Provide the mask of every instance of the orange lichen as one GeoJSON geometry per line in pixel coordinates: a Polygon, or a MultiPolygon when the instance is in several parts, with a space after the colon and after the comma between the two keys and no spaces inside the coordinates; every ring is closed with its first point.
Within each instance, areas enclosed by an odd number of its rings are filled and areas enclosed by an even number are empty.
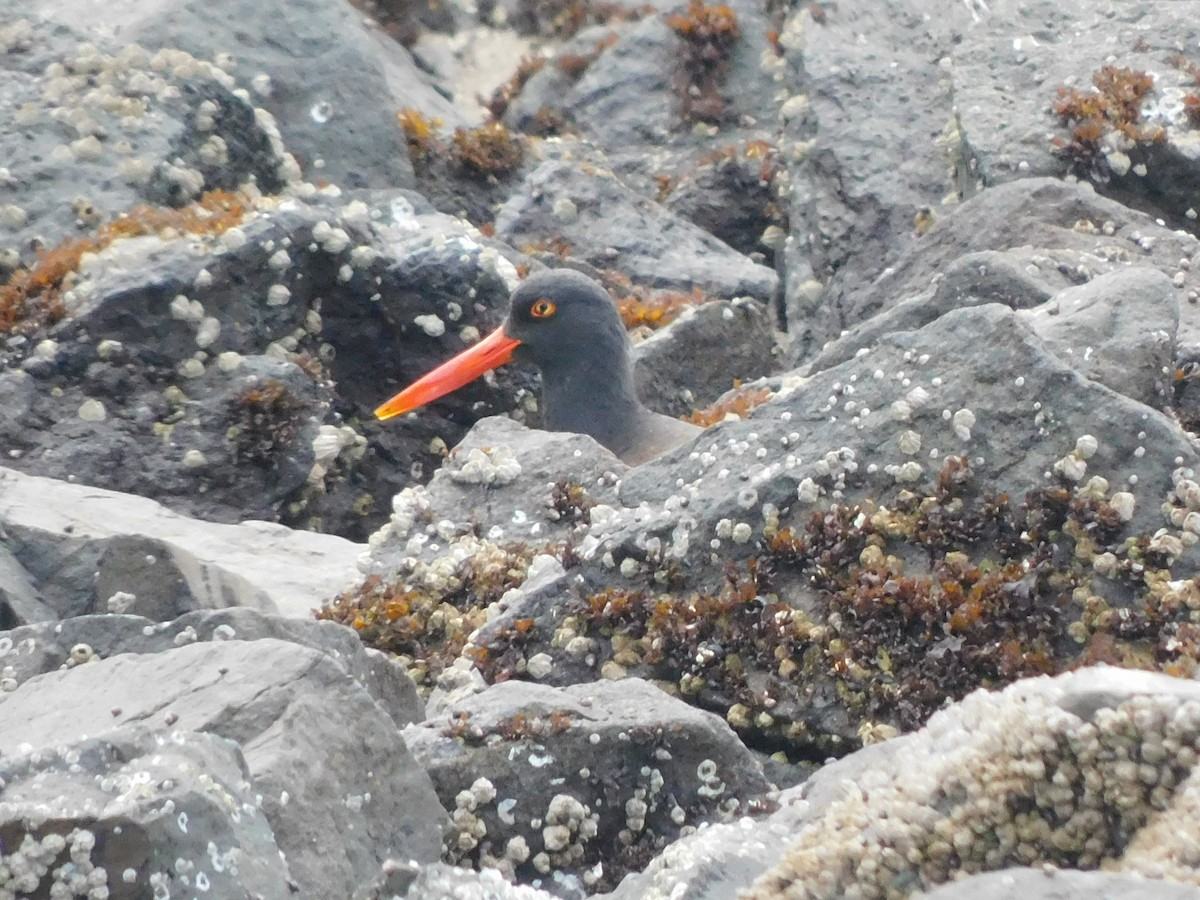
{"type": "Polygon", "coordinates": [[[0,333],[6,333],[19,327],[34,328],[52,324],[62,318],[65,312],[61,295],[85,254],[99,252],[120,238],[154,234],[170,237],[181,234],[217,235],[242,222],[249,205],[241,194],[215,189],[204,194],[196,202],[181,208],[140,205],[103,224],[90,236],[71,239],[41,252],[33,266],[15,270],[8,282],[0,287],[0,333]]]}
{"type": "Polygon", "coordinates": [[[774,397],[774,392],[765,388],[742,387],[735,381],[735,391],[714,403],[702,409],[695,411],[685,420],[703,427],[708,427],[724,420],[730,413],[744,419],[751,411],[774,397]]]}
{"type": "Polygon", "coordinates": [[[642,327],[657,329],[669,324],[687,307],[699,305],[712,299],[697,287],[690,293],[666,291],[652,293],[640,288],[634,288],[632,293],[618,300],[618,308],[622,319],[627,329],[642,327]]]}
{"type": "Polygon", "coordinates": [[[397,113],[397,120],[403,131],[410,156],[414,163],[427,161],[445,149],[438,136],[438,130],[443,124],[440,118],[428,118],[413,108],[404,108],[397,113]]]}

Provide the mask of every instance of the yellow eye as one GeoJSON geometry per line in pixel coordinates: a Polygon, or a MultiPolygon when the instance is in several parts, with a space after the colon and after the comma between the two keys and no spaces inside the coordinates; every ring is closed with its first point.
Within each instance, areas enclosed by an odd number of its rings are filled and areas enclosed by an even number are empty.
{"type": "Polygon", "coordinates": [[[536,318],[547,318],[553,316],[556,311],[556,304],[549,300],[543,298],[535,301],[530,308],[530,314],[536,318]]]}

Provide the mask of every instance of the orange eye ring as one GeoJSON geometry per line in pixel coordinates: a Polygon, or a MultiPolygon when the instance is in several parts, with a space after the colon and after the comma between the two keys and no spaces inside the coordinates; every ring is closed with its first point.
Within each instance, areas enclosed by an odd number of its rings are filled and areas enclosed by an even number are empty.
{"type": "Polygon", "coordinates": [[[557,308],[555,303],[545,298],[540,298],[533,303],[530,308],[530,313],[533,318],[548,318],[554,315],[557,308]]]}

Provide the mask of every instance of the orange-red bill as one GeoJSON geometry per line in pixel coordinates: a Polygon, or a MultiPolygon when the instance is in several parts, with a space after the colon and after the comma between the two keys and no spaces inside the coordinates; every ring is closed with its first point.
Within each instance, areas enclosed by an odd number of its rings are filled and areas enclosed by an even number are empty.
{"type": "Polygon", "coordinates": [[[497,328],[483,340],[452,358],[424,376],[377,408],[375,414],[379,420],[389,419],[416,409],[452,392],[474,380],[489,371],[510,361],[514,350],[521,343],[504,333],[502,328],[497,328]]]}

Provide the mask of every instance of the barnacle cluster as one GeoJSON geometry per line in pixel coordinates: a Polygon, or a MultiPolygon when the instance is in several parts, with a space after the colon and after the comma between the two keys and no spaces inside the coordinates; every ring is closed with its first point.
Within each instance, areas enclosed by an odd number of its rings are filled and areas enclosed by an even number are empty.
{"type": "Polygon", "coordinates": [[[1167,134],[1162,126],[1145,122],[1142,113],[1142,102],[1154,88],[1154,80],[1148,73],[1106,64],[1092,75],[1094,90],[1084,91],[1064,86],[1058,88],[1054,113],[1070,130],[1070,140],[1057,137],[1051,141],[1058,155],[1068,162],[1074,172],[1102,182],[1126,174],[1132,166],[1128,153],[1137,147],[1164,142],[1167,134]]]}
{"type": "Polygon", "coordinates": [[[784,859],[742,896],[752,900],[800,900],[838,896],[896,900],[964,875],[1016,866],[1074,869],[1103,869],[1197,884],[1195,840],[1178,824],[1197,815],[1197,752],[1200,747],[1200,701],[1182,698],[1154,677],[1112,682],[1115,699],[1095,710],[1072,704],[1072,691],[1105,690],[1103,671],[1091,670],[1074,675],[1021,682],[996,695],[977,691],[957,706],[935,716],[924,730],[909,738],[891,770],[868,769],[842,785],[845,793],[818,818],[800,829],[784,859]]]}
{"type": "Polygon", "coordinates": [[[144,235],[179,234],[218,235],[241,223],[248,211],[249,201],[240,194],[222,190],[214,190],[204,194],[195,202],[179,208],[140,205],[103,224],[92,235],[67,240],[56,246],[42,251],[33,266],[17,268],[0,288],[0,334],[18,328],[32,329],[58,321],[66,313],[62,297],[85,254],[97,253],[121,238],[144,235]]]}
{"type": "Polygon", "coordinates": [[[439,674],[458,658],[472,632],[487,621],[487,607],[523,581],[533,556],[542,550],[519,544],[500,545],[469,533],[452,534],[449,522],[442,527],[448,545],[446,554],[428,560],[408,559],[397,576],[386,580],[378,575],[369,575],[359,586],[342,593],[317,613],[317,618],[338,621],[354,629],[366,645],[396,655],[420,688],[431,689],[439,674]]]}
{"type": "Polygon", "coordinates": [[[728,5],[707,5],[701,0],[691,0],[685,12],[667,16],[666,23],[681,39],[678,69],[673,86],[680,101],[681,116],[685,121],[719,123],[726,117],[726,102],[721,93],[721,85],[729,66],[732,52],[741,34],[736,15],[728,5]]]}
{"type": "Polygon", "coordinates": [[[49,890],[46,896],[96,898],[107,897],[110,875],[104,867],[95,865],[93,855],[96,843],[95,832],[81,828],[73,828],[65,835],[49,829],[39,837],[27,831],[20,835],[20,843],[13,842],[11,847],[0,848],[0,899],[34,896],[41,890],[49,890]]]}

